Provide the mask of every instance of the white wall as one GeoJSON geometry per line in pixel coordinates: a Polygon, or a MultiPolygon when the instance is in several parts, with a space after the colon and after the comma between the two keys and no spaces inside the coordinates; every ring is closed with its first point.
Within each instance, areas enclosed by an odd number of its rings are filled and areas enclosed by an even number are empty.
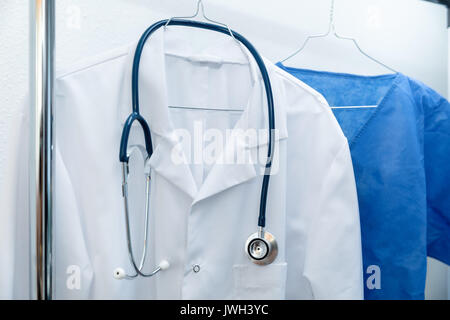
{"type": "MultiPolygon", "coordinates": [[[[419,0],[335,0],[335,23],[339,34],[355,37],[363,49],[376,58],[404,73],[422,81],[434,88],[444,96],[447,91],[447,53],[446,11],[443,6],[419,0]]],[[[58,3],[58,65],[62,65],[118,45],[138,37],[144,28],[157,19],[175,15],[189,15],[194,11],[196,0],[90,0],[66,0],[58,3]],[[75,18],[80,9],[81,19],[75,18]]],[[[274,61],[278,61],[299,47],[307,35],[326,32],[329,16],[330,0],[205,0],[205,8],[209,16],[220,21],[227,22],[230,26],[250,39],[263,55],[274,61]]],[[[302,65],[312,68],[368,74],[387,72],[358,53],[350,43],[341,42],[337,45],[333,42],[313,41],[309,50],[288,62],[292,64],[302,65]]]]}
{"type": "Polygon", "coordinates": [[[16,154],[20,116],[19,108],[22,104],[28,85],[28,9],[27,1],[11,1],[0,1],[0,299],[12,297],[12,281],[15,267],[13,257],[15,238],[14,228],[15,222],[15,200],[10,191],[16,186],[16,159],[10,156],[16,154]]]}
{"type": "MultiPolygon", "coordinates": [[[[446,9],[442,6],[418,0],[336,0],[335,17],[336,28],[340,34],[357,38],[360,45],[365,51],[395,69],[424,82],[447,97],[448,81],[448,40],[446,30],[446,9]]],[[[57,68],[61,68],[84,58],[135,40],[146,27],[158,19],[170,16],[188,15],[193,12],[197,0],[58,0],[57,5],[57,68]]],[[[10,230],[14,217],[8,197],[8,188],[15,183],[11,173],[13,165],[7,155],[16,149],[15,137],[18,125],[18,111],[28,86],[28,1],[2,0],[0,4],[0,216],[0,283],[7,283],[11,278],[6,275],[14,269],[10,255],[6,254],[14,236],[10,230]]],[[[329,15],[330,0],[204,0],[206,11],[211,18],[228,23],[231,27],[251,40],[263,55],[274,61],[280,60],[299,47],[307,35],[326,32],[329,15]]],[[[333,41],[314,41],[304,53],[291,60],[286,64],[318,69],[368,74],[382,73],[386,71],[359,54],[349,43],[337,44],[333,41]]],[[[430,267],[431,273],[427,288],[427,298],[447,298],[445,287],[446,282],[445,267],[432,262],[430,267]]],[[[2,284],[0,288],[0,298],[11,296],[2,284]]]]}

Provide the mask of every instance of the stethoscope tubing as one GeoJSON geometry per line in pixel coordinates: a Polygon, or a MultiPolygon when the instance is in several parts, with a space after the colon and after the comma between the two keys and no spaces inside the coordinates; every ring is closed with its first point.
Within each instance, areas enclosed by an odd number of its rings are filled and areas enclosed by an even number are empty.
{"type": "Polygon", "coordinates": [[[246,47],[254,58],[259,68],[264,85],[266,94],[268,111],[268,122],[269,136],[267,158],[261,190],[259,214],[258,219],[258,226],[264,228],[266,223],[266,215],[267,197],[273,156],[275,119],[272,89],[269,76],[264,61],[251,43],[244,37],[240,34],[231,30],[232,34],[230,34],[230,29],[219,25],[191,20],[175,19],[169,20],[162,20],[151,25],[142,35],[137,45],[134,56],[132,72],[132,107],[133,111],[126,121],[122,136],[119,156],[121,162],[128,162],[127,149],[128,139],[133,122],[137,120],[143,128],[146,147],[147,152],[150,158],[153,151],[150,130],[149,126],[140,114],[139,105],[139,69],[142,53],[146,42],[153,33],[160,28],[167,25],[192,27],[214,31],[232,36],[246,47]]]}

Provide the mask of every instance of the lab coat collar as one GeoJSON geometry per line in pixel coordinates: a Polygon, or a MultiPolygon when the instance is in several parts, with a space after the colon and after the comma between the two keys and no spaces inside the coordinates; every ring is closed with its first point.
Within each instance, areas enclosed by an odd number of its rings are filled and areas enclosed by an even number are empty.
{"type": "MultiPolygon", "coordinates": [[[[267,130],[267,104],[261,76],[255,62],[246,49],[237,46],[232,38],[227,39],[223,44],[203,52],[199,55],[194,55],[186,41],[173,34],[165,34],[173,30],[160,29],[148,40],[142,54],[139,77],[140,99],[140,113],[149,123],[155,148],[149,164],[158,173],[192,198],[193,204],[225,190],[254,178],[264,171],[254,158],[257,148],[267,148],[267,139],[246,139],[239,135],[234,136],[227,142],[221,155],[213,165],[208,175],[201,185],[197,187],[187,160],[183,153],[169,115],[166,81],[165,55],[187,56],[191,59],[198,57],[212,59],[220,56],[218,63],[225,61],[229,63],[249,64],[249,72],[251,72],[253,82],[247,107],[236,124],[233,131],[245,130],[249,128],[267,130]],[[226,159],[234,159],[244,152],[249,155],[245,162],[228,164],[226,159]],[[174,161],[174,156],[184,161],[174,161]],[[246,54],[245,59],[242,51],[246,54]]],[[[284,121],[279,121],[282,127],[277,126],[276,145],[280,139],[287,137],[287,131],[284,125],[284,121]]],[[[127,83],[131,83],[131,68],[136,46],[132,46],[128,55],[130,70],[127,83]]],[[[277,111],[276,118],[283,116],[277,111]]]]}

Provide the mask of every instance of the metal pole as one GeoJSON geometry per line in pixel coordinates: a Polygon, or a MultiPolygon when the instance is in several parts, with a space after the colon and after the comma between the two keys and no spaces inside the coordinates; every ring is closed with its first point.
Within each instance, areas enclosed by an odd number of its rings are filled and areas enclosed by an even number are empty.
{"type": "Polygon", "coordinates": [[[30,126],[30,192],[31,250],[31,282],[32,298],[40,300],[52,300],[53,287],[52,278],[52,251],[53,247],[52,228],[53,219],[52,214],[53,204],[52,200],[53,190],[53,113],[54,95],[53,91],[54,79],[55,12],[55,0],[30,0],[31,8],[30,13],[31,23],[32,55],[30,80],[32,97],[30,113],[31,117],[30,126]]]}

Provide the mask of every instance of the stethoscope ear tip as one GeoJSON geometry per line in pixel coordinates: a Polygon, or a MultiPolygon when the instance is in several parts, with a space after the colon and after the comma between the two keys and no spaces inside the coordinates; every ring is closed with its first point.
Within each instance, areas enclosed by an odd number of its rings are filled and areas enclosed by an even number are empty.
{"type": "Polygon", "coordinates": [[[125,278],[126,276],[125,270],[121,268],[116,268],[114,271],[113,276],[115,279],[120,280],[125,278]]]}
{"type": "Polygon", "coordinates": [[[127,275],[124,269],[119,267],[113,270],[113,277],[118,280],[127,279],[131,279],[138,275],[139,274],[142,276],[146,277],[150,277],[154,275],[160,271],[163,271],[169,269],[170,265],[169,261],[167,260],[162,260],[159,264],[157,269],[155,269],[152,273],[148,274],[143,274],[140,269],[135,271],[139,272],[134,276],[127,275]]]}
{"type": "Polygon", "coordinates": [[[162,260],[159,264],[159,268],[162,270],[167,270],[170,266],[170,265],[169,261],[165,260],[162,260]]]}

